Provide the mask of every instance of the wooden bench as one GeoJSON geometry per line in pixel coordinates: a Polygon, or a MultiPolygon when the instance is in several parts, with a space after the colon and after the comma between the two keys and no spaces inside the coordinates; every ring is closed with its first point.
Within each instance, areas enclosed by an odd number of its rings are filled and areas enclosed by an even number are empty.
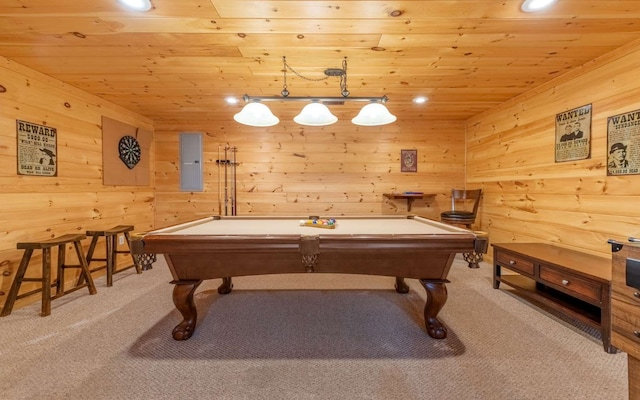
{"type": "MultiPolygon", "coordinates": [[[[92,273],[106,268],[106,286],[113,286],[113,275],[131,268],[135,268],[138,274],[142,274],[142,269],[131,253],[130,232],[135,228],[130,225],[119,225],[110,229],[104,230],[91,230],[86,232],[86,235],[92,238],[86,257],[89,267],[92,262],[103,261],[107,263],[90,269],[91,274],[92,273]],[[105,237],[106,253],[104,258],[95,257],[95,249],[100,237],[105,237]],[[117,254],[128,254],[131,258],[132,264],[117,270],[117,254]],[[123,235],[128,250],[118,250],[118,239],[119,235],[123,235]]],[[[83,283],[83,276],[80,276],[78,283],[83,283]]]]}
{"type": "Polygon", "coordinates": [[[498,289],[501,282],[513,288],[520,294],[532,300],[538,301],[561,314],[568,316],[600,330],[604,349],[609,353],[616,353],[617,349],[611,343],[611,308],[610,304],[611,282],[611,261],[606,258],[593,256],[588,254],[543,243],[503,243],[493,244],[494,250],[493,288],[498,289]],[[503,268],[517,274],[502,275],[503,268]]]}
{"type": "Polygon", "coordinates": [[[42,291],[42,305],[41,316],[48,316],[51,312],[51,300],[87,286],[91,296],[97,292],[89,271],[87,262],[83,251],[81,241],[87,237],[82,234],[70,234],[39,242],[22,242],[17,244],[17,249],[25,249],[6,301],[0,316],[4,317],[11,313],[16,300],[29,296],[42,291]],[[42,250],[42,276],[38,278],[25,278],[24,276],[34,250],[42,250]],[[64,271],[68,268],[81,268],[81,275],[87,282],[65,291],[64,286],[64,271]],[[57,277],[54,283],[51,282],[51,248],[58,246],[57,269],[57,277]],[[66,243],[73,243],[79,263],[75,265],[66,263],[66,243]],[[41,287],[26,293],[19,294],[22,282],[41,282],[41,287]],[[51,287],[56,287],[55,295],[51,295],[51,287]]]}

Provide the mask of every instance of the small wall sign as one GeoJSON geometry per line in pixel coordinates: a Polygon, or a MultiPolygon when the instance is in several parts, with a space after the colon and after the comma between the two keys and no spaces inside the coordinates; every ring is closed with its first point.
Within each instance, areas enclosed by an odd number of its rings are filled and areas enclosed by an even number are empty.
{"type": "Polygon", "coordinates": [[[402,149],[401,152],[401,172],[417,172],[417,150],[413,149],[402,149]]]}
{"type": "Polygon", "coordinates": [[[616,115],[607,118],[607,175],[621,175],[640,174],[640,110],[636,110],[616,115]]]}
{"type": "Polygon", "coordinates": [[[557,114],[555,123],[556,127],[555,140],[555,162],[561,162],[586,159],[590,158],[591,142],[591,128],[592,112],[591,103],[568,111],[557,114]]]}
{"type": "Polygon", "coordinates": [[[16,120],[17,140],[17,175],[48,176],[57,176],[57,132],[56,128],[20,120],[16,120]]]}

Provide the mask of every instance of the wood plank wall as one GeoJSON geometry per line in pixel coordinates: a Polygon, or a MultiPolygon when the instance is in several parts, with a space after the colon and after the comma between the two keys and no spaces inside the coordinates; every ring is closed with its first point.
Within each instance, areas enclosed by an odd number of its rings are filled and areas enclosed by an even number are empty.
{"type": "MultiPolygon", "coordinates": [[[[153,130],[152,121],[8,60],[0,56],[0,83],[7,91],[0,93],[0,291],[0,304],[4,302],[22,255],[22,250],[16,250],[16,243],[42,240],[70,233],[82,233],[90,229],[107,229],[120,224],[134,225],[137,230],[147,230],[153,227],[154,194],[152,184],[147,187],[135,186],[103,186],[102,181],[102,141],[101,118],[104,115],[131,125],[153,130]],[[57,128],[58,177],[18,176],[17,169],[16,119],[57,128]]],[[[41,274],[41,252],[36,250],[26,276],[37,277],[41,274]]],[[[16,307],[39,300],[40,293],[16,302],[16,307]]],[[[22,293],[40,285],[24,283],[22,293]]],[[[75,253],[70,246],[67,252],[70,262],[74,261],[75,253]]],[[[70,287],[75,278],[70,270],[66,275],[70,287]]],[[[101,239],[100,254],[104,254],[104,246],[101,239]]],[[[98,293],[107,288],[98,286],[98,293]]],[[[86,252],[88,240],[83,243],[86,252]]]]}
{"type": "Polygon", "coordinates": [[[419,191],[438,194],[435,198],[415,201],[411,213],[437,219],[443,207],[447,207],[450,189],[464,184],[464,123],[443,121],[401,121],[387,126],[359,128],[343,117],[336,124],[326,127],[304,127],[289,121],[283,121],[278,125],[268,128],[247,127],[231,121],[212,121],[205,126],[160,123],[156,125],[157,156],[156,225],[163,226],[213,214],[225,215],[223,202],[220,207],[218,193],[225,190],[218,188],[218,167],[216,160],[225,158],[218,155],[218,149],[228,145],[237,147],[237,215],[312,215],[335,216],[350,214],[407,214],[407,206],[404,200],[387,200],[382,194],[392,192],[419,191]],[[179,132],[203,132],[205,191],[195,193],[179,191],[179,132]],[[402,149],[416,149],[419,161],[417,173],[400,172],[400,153],[402,149]]]}
{"type": "Polygon", "coordinates": [[[610,247],[606,241],[611,238],[626,241],[629,236],[640,236],[640,175],[607,176],[607,117],[640,109],[640,42],[635,42],[591,62],[549,83],[468,121],[467,148],[467,185],[481,187],[485,190],[482,209],[481,227],[490,233],[490,242],[544,242],[610,258],[610,247]],[[555,163],[554,143],[556,114],[582,106],[592,103],[591,158],[583,160],[555,163]]]}

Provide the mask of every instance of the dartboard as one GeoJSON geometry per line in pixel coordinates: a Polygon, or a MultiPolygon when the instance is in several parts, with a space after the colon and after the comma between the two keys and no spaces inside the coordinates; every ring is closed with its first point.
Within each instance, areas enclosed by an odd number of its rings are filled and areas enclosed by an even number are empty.
{"type": "Polygon", "coordinates": [[[135,137],[129,136],[125,136],[120,139],[118,149],[119,147],[119,157],[123,162],[129,169],[133,169],[137,164],[140,160],[141,154],[141,149],[139,143],[135,137]]]}

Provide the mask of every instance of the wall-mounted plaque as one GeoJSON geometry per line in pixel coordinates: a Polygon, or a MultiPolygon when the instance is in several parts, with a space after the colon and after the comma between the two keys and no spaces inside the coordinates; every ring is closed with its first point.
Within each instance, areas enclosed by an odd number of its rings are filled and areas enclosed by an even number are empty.
{"type": "Polygon", "coordinates": [[[56,128],[51,127],[20,120],[16,120],[17,140],[17,174],[22,175],[45,176],[57,176],[57,132],[56,128]]]}
{"type": "Polygon", "coordinates": [[[417,172],[417,150],[412,149],[410,150],[401,150],[401,172],[417,172]]]}
{"type": "Polygon", "coordinates": [[[608,117],[607,122],[607,175],[618,175],[639,174],[640,162],[640,110],[633,111],[608,117]]]}
{"type": "Polygon", "coordinates": [[[591,156],[590,152],[591,146],[591,129],[592,111],[591,103],[556,115],[555,152],[555,162],[560,162],[587,159],[591,156]]]}

